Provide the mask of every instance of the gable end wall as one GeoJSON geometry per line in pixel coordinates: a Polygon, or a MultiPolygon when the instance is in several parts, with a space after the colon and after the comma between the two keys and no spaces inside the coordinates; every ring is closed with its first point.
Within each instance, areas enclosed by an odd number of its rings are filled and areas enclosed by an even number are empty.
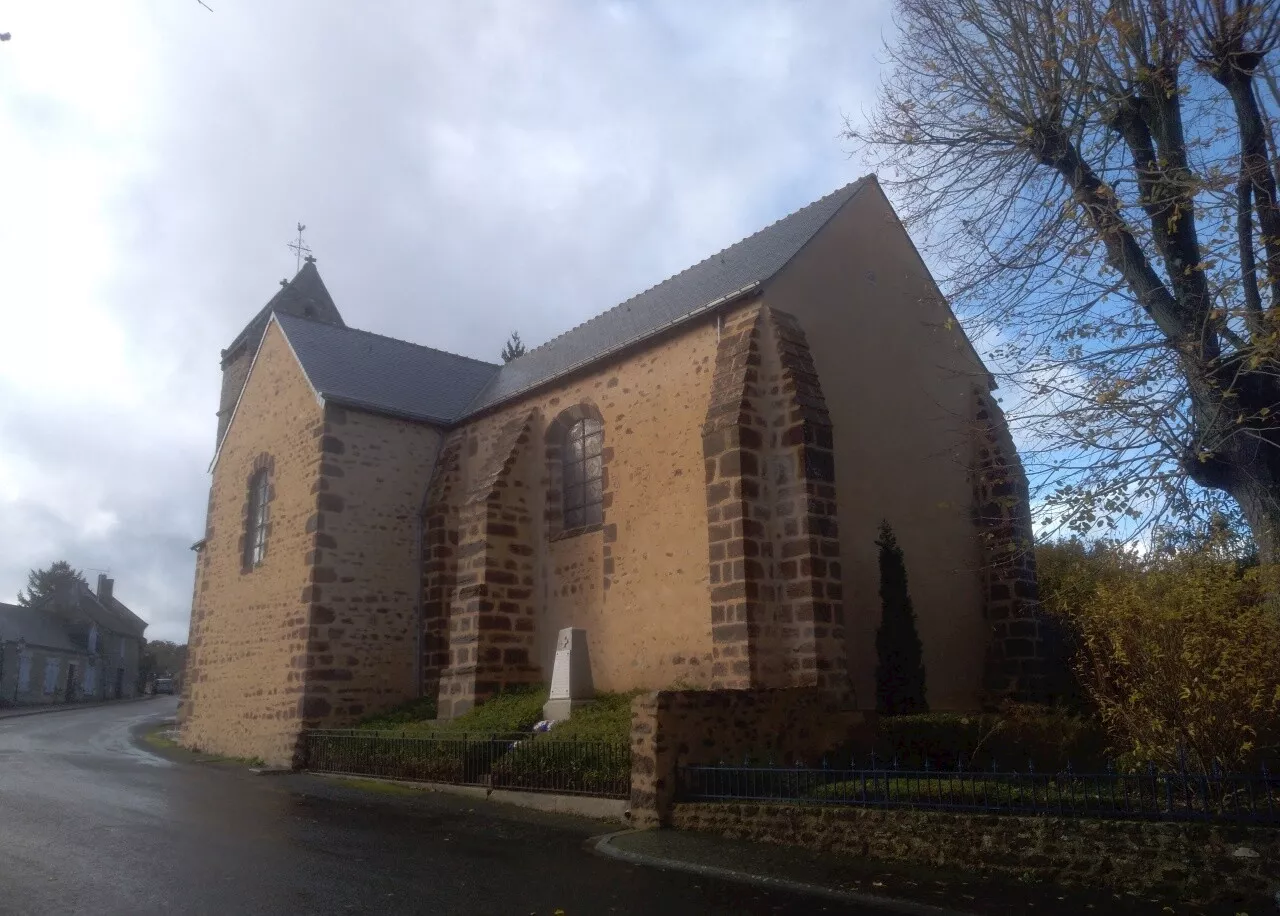
{"type": "Polygon", "coordinates": [[[308,637],[308,605],[302,593],[310,584],[308,519],[314,514],[321,453],[317,433],[324,429],[321,408],[278,326],[270,325],[213,472],[205,544],[199,556],[198,585],[193,604],[181,736],[185,746],[237,757],[259,757],[271,764],[291,764],[296,749],[308,637]],[[242,572],[245,486],[256,463],[269,460],[272,467],[271,535],[262,565],[242,572]]]}
{"type": "Polygon", "coordinates": [[[881,190],[873,185],[855,197],[764,290],[768,303],[797,317],[807,337],[833,425],[849,670],[860,707],[874,708],[875,637],[880,615],[876,530],[883,519],[891,524],[904,551],[909,587],[923,644],[929,705],[933,710],[973,710],[981,704],[989,628],[984,613],[984,560],[973,518],[973,388],[987,389],[987,376],[881,190]]]}

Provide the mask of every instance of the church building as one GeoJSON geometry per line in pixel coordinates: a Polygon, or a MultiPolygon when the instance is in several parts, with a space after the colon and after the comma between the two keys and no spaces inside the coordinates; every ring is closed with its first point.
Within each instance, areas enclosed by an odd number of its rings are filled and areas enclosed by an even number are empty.
{"type": "Polygon", "coordinates": [[[877,536],[882,520],[891,524],[904,553],[933,710],[970,710],[1042,691],[1044,641],[1037,612],[1026,481],[992,391],[995,383],[956,321],[873,175],[846,186],[502,366],[348,327],[310,258],[222,353],[222,392],[205,534],[199,542],[181,728],[184,743],[212,752],[290,764],[304,728],[343,725],[411,698],[437,696],[440,717],[454,717],[509,686],[550,681],[558,631],[571,625],[586,630],[592,678],[598,690],[819,687],[853,708],[873,709],[880,605],[877,536]]]}

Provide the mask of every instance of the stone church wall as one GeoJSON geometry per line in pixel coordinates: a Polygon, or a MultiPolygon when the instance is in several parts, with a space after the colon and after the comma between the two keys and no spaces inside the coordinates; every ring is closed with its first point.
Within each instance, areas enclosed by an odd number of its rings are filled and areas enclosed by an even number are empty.
{"type": "Polygon", "coordinates": [[[320,458],[321,408],[278,327],[272,324],[259,351],[256,364],[214,468],[204,546],[199,557],[198,590],[193,607],[182,738],[184,744],[219,754],[263,758],[274,764],[289,764],[295,751],[308,631],[307,610],[302,591],[310,585],[308,519],[314,514],[320,458]],[[249,478],[262,466],[271,469],[270,529],[265,558],[261,565],[247,572],[243,565],[249,478]]]}
{"type": "Polygon", "coordinates": [[[433,427],[325,405],[313,515],[305,521],[311,546],[306,558],[311,580],[307,593],[310,627],[306,655],[305,725],[342,725],[364,715],[417,697],[418,522],[424,489],[440,446],[442,432],[433,427]]]}
{"type": "Polygon", "coordinates": [[[828,689],[804,688],[657,691],[637,696],[632,702],[630,742],[632,756],[631,825],[639,830],[668,825],[676,796],[678,767],[725,764],[740,765],[746,760],[782,766],[819,766],[825,754],[862,735],[869,726],[865,713],[850,709],[828,689]]]}
{"type": "Polygon", "coordinates": [[[990,707],[1009,695],[1033,701],[1046,701],[1059,658],[1050,658],[1049,650],[1055,645],[1051,624],[1040,613],[1028,482],[1003,412],[991,394],[975,390],[973,407],[974,439],[974,513],[984,557],[982,580],[986,598],[986,618],[990,629],[985,666],[984,698],[990,707]]]}
{"type": "MultiPolygon", "coordinates": [[[[429,635],[434,632],[438,670],[445,679],[472,676],[471,638],[457,626],[495,626],[514,633],[523,612],[511,608],[512,622],[502,620],[502,603],[528,601],[531,636],[525,680],[550,680],[557,631],[566,626],[585,627],[597,690],[707,685],[710,681],[711,643],[708,591],[706,495],[701,430],[711,389],[717,342],[717,324],[711,318],[599,370],[544,390],[478,419],[450,436],[456,465],[451,483],[443,480],[444,456],[435,479],[438,510],[425,575],[429,635]],[[547,433],[559,417],[585,405],[604,422],[604,523],[567,534],[559,530],[555,508],[559,499],[547,460],[547,433]],[[459,522],[471,498],[519,483],[526,497],[523,506],[503,502],[522,520],[496,522],[517,525],[516,543],[533,549],[526,558],[500,545],[487,557],[467,547],[468,533],[459,522]],[[465,570],[509,563],[517,567],[517,598],[493,599],[470,591],[457,595],[465,570]],[[516,444],[503,432],[530,417],[526,442],[516,444]],[[472,599],[486,603],[482,618],[479,606],[446,623],[449,611],[472,599]],[[450,635],[456,645],[452,657],[444,651],[450,635]]],[[[442,713],[461,695],[442,691],[442,713]]],[[[522,642],[501,642],[506,649],[520,650],[522,642]]]]}

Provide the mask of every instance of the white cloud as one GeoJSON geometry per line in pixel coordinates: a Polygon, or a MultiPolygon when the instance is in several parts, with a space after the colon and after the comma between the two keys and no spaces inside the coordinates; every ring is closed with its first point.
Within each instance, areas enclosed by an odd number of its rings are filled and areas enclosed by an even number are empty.
{"type": "Polygon", "coordinates": [[[548,2],[378,3],[217,0],[212,14],[193,0],[72,1],[7,8],[3,27],[14,35],[0,53],[0,324],[7,343],[0,359],[0,595],[23,585],[26,569],[63,556],[77,566],[113,569],[119,596],[151,621],[154,638],[184,637],[193,558],[185,549],[202,531],[218,386],[217,354],[294,268],[285,244],[301,219],[331,291],[350,324],[459,352],[494,359],[511,328],[535,346],[859,175],[838,137],[842,113],[861,111],[873,94],[888,3],[548,2]]]}

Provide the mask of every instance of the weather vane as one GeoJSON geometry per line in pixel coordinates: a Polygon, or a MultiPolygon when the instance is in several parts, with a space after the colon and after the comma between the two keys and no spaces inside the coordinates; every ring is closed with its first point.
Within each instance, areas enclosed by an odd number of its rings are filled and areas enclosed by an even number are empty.
{"type": "Polygon", "coordinates": [[[307,227],[299,222],[297,226],[298,235],[296,240],[288,244],[288,247],[296,253],[296,271],[300,271],[304,259],[309,262],[315,260],[311,255],[311,249],[307,247],[303,239],[303,232],[307,227]]]}

